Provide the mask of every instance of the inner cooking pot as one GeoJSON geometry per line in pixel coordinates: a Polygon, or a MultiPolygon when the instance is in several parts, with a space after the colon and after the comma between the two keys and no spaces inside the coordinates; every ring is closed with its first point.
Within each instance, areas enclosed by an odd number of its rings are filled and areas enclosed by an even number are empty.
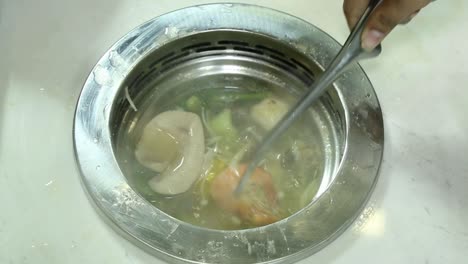
{"type": "MultiPolygon", "coordinates": [[[[215,89],[220,90],[226,94],[237,94],[233,90],[249,90],[248,95],[256,96],[268,92],[283,97],[290,95],[294,101],[304,93],[320,70],[314,62],[287,45],[267,36],[252,32],[221,30],[214,30],[190,35],[171,42],[154,51],[135,67],[123,83],[124,89],[117,95],[115,109],[111,117],[112,130],[116,132],[113,140],[115,154],[122,170],[127,177],[129,184],[147,200],[170,215],[183,220],[192,219],[192,223],[211,228],[226,229],[226,225],[209,225],[209,217],[218,218],[223,214],[212,206],[215,211],[203,208],[211,205],[209,197],[202,201],[197,201],[198,196],[191,193],[198,190],[195,183],[191,190],[179,195],[166,196],[158,195],[148,187],[148,180],[154,177],[155,172],[144,168],[135,158],[135,149],[146,124],[165,109],[181,108],[181,104],[192,96],[215,89]]],[[[336,90],[331,89],[318,104],[310,108],[304,119],[304,126],[311,130],[307,140],[316,142],[301,142],[310,144],[309,153],[314,148],[309,161],[299,160],[309,164],[306,179],[300,184],[293,174],[277,176],[291,178],[282,181],[282,185],[291,184],[282,191],[283,199],[294,199],[296,204],[306,205],[323,192],[333,179],[343,154],[345,129],[344,110],[336,90]]],[[[294,213],[299,205],[294,205],[295,210],[288,213],[294,213]]],[[[240,226],[234,226],[230,228],[239,230],[240,226]]],[[[224,105],[220,109],[232,109],[224,105]]],[[[283,187],[276,183],[277,189],[283,187]]],[[[235,217],[234,222],[240,221],[235,217]]]]}
{"type": "Polygon", "coordinates": [[[204,89],[259,87],[283,91],[297,98],[302,95],[338,51],[339,45],[327,35],[308,23],[280,12],[260,7],[237,4],[212,4],[184,9],[161,16],[134,29],[114,45],[96,65],[85,84],[77,106],[74,134],[77,159],[82,171],[84,184],[90,196],[103,214],[120,230],[139,245],[161,257],[173,260],[198,262],[249,263],[277,261],[294,261],[318,250],[342,232],[359,214],[375,183],[381,160],[383,144],[383,128],[380,108],[373,89],[365,75],[357,64],[353,65],[308,112],[310,124],[316,132],[316,141],[321,150],[317,153],[319,186],[306,207],[291,216],[278,222],[262,227],[240,230],[218,230],[183,222],[171,211],[161,206],[157,196],[147,195],[135,181],[134,153],[135,143],[140,136],[145,125],[158,113],[177,102],[178,98],[185,97],[204,89]]]}

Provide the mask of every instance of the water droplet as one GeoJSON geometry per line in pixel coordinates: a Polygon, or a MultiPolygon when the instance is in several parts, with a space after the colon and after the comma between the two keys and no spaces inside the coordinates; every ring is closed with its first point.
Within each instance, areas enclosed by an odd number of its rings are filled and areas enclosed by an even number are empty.
{"type": "Polygon", "coordinates": [[[96,138],[94,138],[93,141],[94,143],[98,143],[100,141],[96,138]]]}
{"type": "Polygon", "coordinates": [[[170,26],[165,28],[164,33],[167,37],[168,38],[174,38],[178,36],[179,34],[179,29],[176,27],[170,26]]]}
{"type": "Polygon", "coordinates": [[[233,7],[233,4],[228,3],[224,5],[227,7],[233,7]]]}
{"type": "Polygon", "coordinates": [[[99,65],[96,67],[93,72],[95,82],[98,84],[103,85],[107,85],[111,84],[112,80],[110,75],[109,70],[99,65]]]}
{"type": "Polygon", "coordinates": [[[40,92],[44,92],[45,90],[45,88],[40,88],[39,90],[40,92]]]}
{"type": "Polygon", "coordinates": [[[366,95],[366,98],[370,98],[371,96],[370,92],[369,94],[368,92],[366,95]]]}
{"type": "Polygon", "coordinates": [[[99,165],[98,165],[96,166],[96,170],[98,170],[102,167],[99,165]]]}
{"type": "Polygon", "coordinates": [[[120,66],[125,62],[123,58],[121,57],[119,53],[118,53],[114,50],[109,53],[109,60],[111,65],[116,68],[120,66]]]}
{"type": "Polygon", "coordinates": [[[53,179],[52,181],[51,179],[49,182],[44,185],[47,187],[54,183],[53,179]]]}

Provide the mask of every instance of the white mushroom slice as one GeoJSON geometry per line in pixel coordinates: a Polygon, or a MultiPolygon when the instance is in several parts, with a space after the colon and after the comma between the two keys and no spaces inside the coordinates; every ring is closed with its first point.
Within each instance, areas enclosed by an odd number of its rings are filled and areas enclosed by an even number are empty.
{"type": "Polygon", "coordinates": [[[266,130],[271,130],[281,119],[288,111],[289,105],[283,101],[275,98],[267,98],[252,107],[250,112],[253,119],[262,127],[266,130]]]}
{"type": "Polygon", "coordinates": [[[171,162],[181,154],[178,153],[180,147],[179,145],[180,135],[174,135],[173,131],[162,128],[157,121],[148,123],[143,131],[142,136],[136,147],[135,155],[137,159],[141,164],[150,169],[157,172],[162,172],[167,169],[171,162]]]}
{"type": "Polygon", "coordinates": [[[167,111],[158,115],[149,122],[144,129],[142,136],[136,147],[135,155],[137,160],[144,166],[156,172],[160,172],[162,174],[151,179],[148,183],[152,190],[160,194],[173,195],[182,193],[188,190],[201,174],[205,147],[202,123],[198,115],[192,113],[181,111],[167,111]]]}

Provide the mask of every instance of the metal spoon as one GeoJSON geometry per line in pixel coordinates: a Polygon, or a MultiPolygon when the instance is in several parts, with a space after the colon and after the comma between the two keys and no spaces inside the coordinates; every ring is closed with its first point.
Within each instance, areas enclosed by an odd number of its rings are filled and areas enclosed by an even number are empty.
{"type": "Polygon", "coordinates": [[[252,159],[249,164],[244,174],[235,190],[236,195],[240,194],[257,166],[273,143],[303,112],[309,108],[311,104],[318,100],[325,91],[342,72],[352,63],[363,59],[377,57],[381,52],[381,47],[380,45],[371,52],[367,52],[361,48],[361,37],[366,23],[370,15],[379,4],[381,0],[371,0],[368,7],[363,14],[357,24],[351,32],[347,40],[338,54],[325,71],[314,83],[306,94],[288,112],[264,138],[257,148],[252,159]]]}

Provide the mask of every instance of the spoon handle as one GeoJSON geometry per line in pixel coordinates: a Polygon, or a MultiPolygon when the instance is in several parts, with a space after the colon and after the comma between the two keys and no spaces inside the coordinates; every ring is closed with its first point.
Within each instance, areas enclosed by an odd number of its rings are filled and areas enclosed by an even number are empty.
{"type": "Polygon", "coordinates": [[[338,54],[324,72],[314,83],[309,90],[285,115],[266,135],[258,146],[248,166],[235,191],[236,196],[241,193],[246,183],[257,166],[259,162],[263,159],[265,154],[278,137],[284,133],[291,124],[319,98],[348,65],[357,60],[379,56],[381,49],[380,44],[376,49],[371,52],[364,51],[361,46],[361,36],[365,25],[370,15],[382,0],[372,0],[357,24],[351,32],[347,40],[338,54]]]}

